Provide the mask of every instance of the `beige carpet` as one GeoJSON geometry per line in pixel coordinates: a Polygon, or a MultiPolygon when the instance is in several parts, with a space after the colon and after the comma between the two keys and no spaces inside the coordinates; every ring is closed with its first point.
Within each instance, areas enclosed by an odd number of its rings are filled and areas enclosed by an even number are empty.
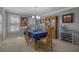
{"type": "Polygon", "coordinates": [[[35,51],[31,46],[27,46],[26,42],[23,37],[18,37],[16,38],[10,38],[3,41],[3,44],[0,50],[0,51],[7,52],[35,52],[35,51]]]}
{"type": "Polygon", "coordinates": [[[57,52],[79,52],[79,45],[76,45],[69,42],[60,40],[56,40],[54,44],[54,51],[57,52]]]}
{"type": "MultiPolygon", "coordinates": [[[[38,52],[36,51],[41,52],[39,51],[44,52],[46,51],[40,49],[40,48],[37,50],[34,49],[34,42],[31,41],[29,45],[27,46],[26,42],[23,37],[18,37],[16,38],[12,38],[6,39],[2,41],[2,46],[0,47],[0,51],[3,52],[38,52]]],[[[79,45],[75,45],[71,43],[64,41],[59,40],[55,40],[53,47],[53,52],[79,52],[79,45]]]]}

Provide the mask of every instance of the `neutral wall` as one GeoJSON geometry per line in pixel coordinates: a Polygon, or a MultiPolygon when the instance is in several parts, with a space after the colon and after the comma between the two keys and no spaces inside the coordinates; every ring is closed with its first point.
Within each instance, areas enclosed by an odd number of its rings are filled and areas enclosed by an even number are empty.
{"type": "Polygon", "coordinates": [[[45,18],[41,17],[41,19],[39,20],[39,25],[44,31],[45,29],[45,18]],[[40,21],[41,20],[44,20],[44,23],[41,23],[40,21]]]}
{"type": "Polygon", "coordinates": [[[0,13],[2,16],[2,34],[0,34],[0,40],[3,40],[5,36],[4,31],[5,33],[4,26],[4,22],[5,18],[4,20],[5,16],[4,18],[5,12],[5,11],[1,6],[0,9],[0,13]]]}
{"type": "MultiPolygon", "coordinates": [[[[14,37],[23,36],[24,32],[24,29],[20,27],[20,31],[16,32],[8,32],[9,28],[9,23],[8,25],[9,20],[8,16],[12,15],[16,15],[20,17],[27,17],[26,15],[22,15],[18,14],[5,11],[5,9],[1,8],[0,7],[0,12],[3,16],[3,32],[1,36],[0,34],[0,37],[2,40],[5,39],[14,37]]],[[[28,17],[28,21],[28,25],[35,24],[35,20],[30,17],[28,17]]]]}
{"type": "MultiPolygon", "coordinates": [[[[74,30],[79,31],[78,28],[79,30],[79,16],[78,18],[79,14],[79,8],[74,8],[72,9],[63,11],[55,13],[50,14],[47,16],[58,16],[58,24],[59,22],[58,29],[58,33],[60,34],[61,28],[61,24],[63,24],[67,25],[68,28],[74,30]],[[69,14],[69,13],[73,13],[74,15],[74,22],[72,23],[62,23],[62,15],[69,14]]],[[[18,32],[13,33],[9,33],[6,31],[8,31],[7,27],[8,29],[7,25],[8,27],[7,23],[9,22],[7,22],[8,20],[7,15],[10,14],[18,15],[18,14],[13,13],[5,12],[6,11],[2,9],[4,8],[0,8],[0,10],[3,15],[5,14],[6,15],[3,19],[5,19],[6,21],[5,25],[6,24],[4,31],[5,32],[4,35],[3,33],[4,37],[12,37],[19,36],[20,35],[21,37],[21,33],[23,36],[23,29],[19,29],[21,30],[18,32]],[[4,13],[4,14],[3,14],[3,13],[4,13]]],[[[29,18],[28,21],[29,19],[29,24],[32,23],[34,24],[34,19],[33,22],[30,16],[29,18]]],[[[20,15],[21,16],[26,16],[24,15],[20,15]]],[[[58,36],[60,37],[60,35],[58,36]]],[[[43,23],[43,25],[44,25],[44,24],[43,23]]],[[[4,25],[3,24],[3,26],[4,26],[4,25]]],[[[42,25],[41,24],[41,26],[42,26],[42,25]]]]}
{"type": "MultiPolygon", "coordinates": [[[[2,8],[0,8],[0,13],[2,16],[2,8]]],[[[2,40],[2,34],[0,34],[0,40],[2,40]]]]}
{"type": "Polygon", "coordinates": [[[28,18],[28,24],[29,26],[33,24],[35,24],[35,19],[33,19],[30,15],[28,18]]]}
{"type": "Polygon", "coordinates": [[[5,11],[1,6],[0,8],[0,13],[2,16],[2,34],[0,34],[0,48],[2,48],[3,42],[2,42],[5,37],[5,33],[3,32],[5,32],[4,28],[4,24],[5,16],[4,18],[5,12],[5,11]]]}
{"type": "Polygon", "coordinates": [[[20,27],[20,31],[12,32],[7,31],[9,30],[9,26],[10,26],[8,23],[10,19],[9,20],[8,16],[13,15],[15,15],[21,17],[25,17],[25,15],[21,15],[9,12],[6,12],[6,38],[16,37],[21,36],[23,36],[24,30],[24,29],[20,27]]]}

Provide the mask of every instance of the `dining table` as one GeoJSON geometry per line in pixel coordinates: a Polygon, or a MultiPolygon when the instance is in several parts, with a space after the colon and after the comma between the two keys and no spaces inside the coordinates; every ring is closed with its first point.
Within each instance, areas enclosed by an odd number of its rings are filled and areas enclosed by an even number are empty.
{"type": "Polygon", "coordinates": [[[44,31],[28,31],[29,37],[33,39],[31,40],[34,40],[35,44],[35,49],[37,49],[38,41],[45,37],[47,37],[48,32],[44,31]]]}

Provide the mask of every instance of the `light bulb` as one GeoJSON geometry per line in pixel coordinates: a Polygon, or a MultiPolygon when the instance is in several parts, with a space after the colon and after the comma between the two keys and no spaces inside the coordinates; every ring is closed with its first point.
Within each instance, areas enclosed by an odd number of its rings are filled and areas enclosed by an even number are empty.
{"type": "Polygon", "coordinates": [[[34,16],[31,17],[34,19],[34,16]]]}
{"type": "Polygon", "coordinates": [[[36,16],[36,19],[38,19],[38,16],[36,16]]]}
{"type": "Polygon", "coordinates": [[[36,19],[40,19],[40,16],[36,16],[36,19]]]}
{"type": "Polygon", "coordinates": [[[40,15],[39,18],[40,20],[40,15]]]}

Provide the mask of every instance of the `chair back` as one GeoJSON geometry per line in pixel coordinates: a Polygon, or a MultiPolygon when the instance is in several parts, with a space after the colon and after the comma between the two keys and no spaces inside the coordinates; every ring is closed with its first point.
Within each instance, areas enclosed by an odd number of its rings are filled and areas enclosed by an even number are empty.
{"type": "Polygon", "coordinates": [[[55,29],[53,27],[48,30],[47,41],[48,44],[52,44],[53,39],[55,39],[55,33],[54,35],[55,31],[51,29],[55,29]]]}

